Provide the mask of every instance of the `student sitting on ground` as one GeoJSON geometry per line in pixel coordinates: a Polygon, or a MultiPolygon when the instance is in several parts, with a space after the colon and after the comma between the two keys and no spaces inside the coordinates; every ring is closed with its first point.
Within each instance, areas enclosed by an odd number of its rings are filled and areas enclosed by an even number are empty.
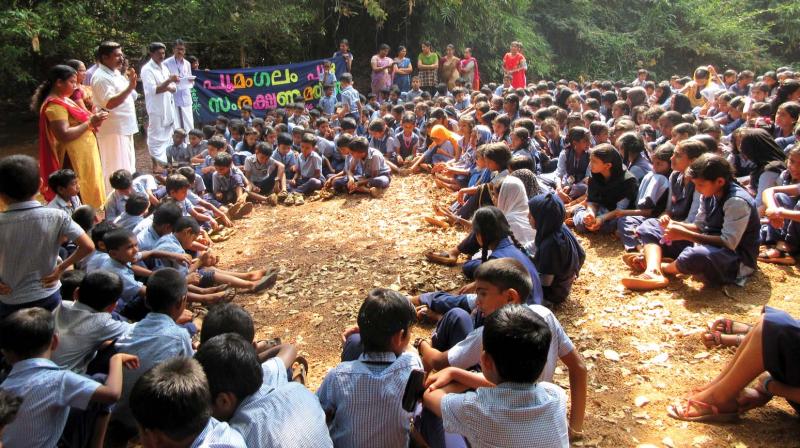
{"type": "Polygon", "coordinates": [[[0,390],[23,399],[14,423],[10,424],[2,434],[2,443],[7,447],[26,446],[49,447],[60,445],[80,447],[89,445],[100,446],[108,421],[107,408],[102,409],[95,404],[113,404],[120,399],[122,388],[123,366],[133,370],[139,367],[139,358],[121,352],[110,358],[107,380],[103,384],[68,370],[62,370],[50,359],[59,342],[52,314],[48,311],[39,307],[19,310],[4,319],[0,324],[0,338],[3,355],[13,368],[0,386],[0,390]],[[33,421],[48,430],[33,431],[30,426],[33,421]],[[74,414],[72,427],[65,429],[70,413],[74,414]],[[81,425],[87,430],[81,434],[73,433],[81,425]]]}
{"type": "Polygon", "coordinates": [[[255,154],[247,157],[244,163],[244,172],[249,181],[252,186],[251,191],[268,197],[267,202],[271,205],[277,205],[277,197],[270,198],[271,195],[281,192],[286,191],[286,183],[285,168],[283,164],[272,158],[273,150],[267,142],[259,142],[255,148],[255,154]]]}
{"type": "Polygon", "coordinates": [[[601,144],[592,149],[590,153],[590,169],[592,174],[588,186],[586,200],[573,209],[573,220],[576,230],[582,233],[589,232],[612,233],[616,228],[618,214],[614,211],[629,209],[635,205],[638,189],[637,179],[628,171],[624,167],[622,158],[615,148],[609,144],[601,144]]]}
{"type": "Polygon", "coordinates": [[[107,271],[99,270],[85,275],[79,286],[71,297],[67,297],[53,313],[56,332],[60,342],[52,354],[52,360],[61,368],[84,374],[89,364],[104,344],[112,342],[127,332],[131,324],[113,318],[111,314],[122,291],[122,281],[118,275],[107,271]]]}
{"type": "Polygon", "coordinates": [[[426,408],[442,418],[444,431],[463,435],[471,446],[536,447],[569,447],[569,434],[566,413],[566,395],[561,388],[551,383],[540,381],[539,378],[548,362],[549,346],[553,337],[544,319],[528,307],[509,303],[486,318],[482,336],[481,373],[474,373],[462,369],[450,368],[432,375],[427,379],[428,387],[423,400],[426,408]],[[520,353],[526,354],[520,359],[520,353]]]}
{"type": "Polygon", "coordinates": [[[61,209],[71,215],[77,208],[81,206],[79,183],[75,172],[69,169],[61,169],[50,174],[47,180],[48,186],[50,190],[56,193],[56,196],[46,205],[51,208],[61,209]]]}
{"type": "Polygon", "coordinates": [[[528,202],[529,206],[531,226],[536,230],[535,247],[533,262],[538,272],[543,294],[543,303],[556,305],[564,302],[569,296],[572,286],[578,275],[585,260],[586,255],[580,243],[564,223],[566,213],[564,205],[555,193],[550,192],[535,196],[528,202]]]}
{"type": "Polygon", "coordinates": [[[687,173],[691,177],[696,189],[703,197],[694,223],[686,223],[664,218],[661,224],[664,228],[663,237],[681,249],[675,261],[667,262],[661,260],[661,247],[654,244],[649,247],[658,254],[651,257],[645,256],[646,266],[642,266],[640,261],[629,257],[622,259],[635,271],[645,271],[642,275],[623,279],[622,284],[629,289],[640,290],[664,288],[670,282],[664,275],[692,274],[708,285],[723,285],[743,281],[756,270],[756,260],[758,253],[760,222],[752,196],[734,180],[731,164],[720,156],[713,154],[703,154],[692,163],[687,173]],[[655,266],[655,260],[663,261],[655,266]]]}
{"type": "Polygon", "coordinates": [[[130,393],[130,407],[138,430],[140,443],[146,448],[175,447],[207,447],[248,448],[240,434],[226,423],[220,422],[211,416],[211,394],[207,380],[202,368],[194,359],[179,357],[166,360],[149,370],[137,380],[130,393]]]}
{"type": "Polygon", "coordinates": [[[113,222],[117,227],[126,229],[136,234],[143,229],[141,225],[144,220],[144,216],[148,211],[150,203],[148,199],[144,194],[138,193],[132,193],[128,198],[125,204],[125,211],[114,219],[113,222]]]}
{"type": "Polygon", "coordinates": [[[328,420],[331,438],[336,446],[360,447],[375,446],[394,448],[406,447],[409,442],[409,432],[412,413],[404,410],[402,406],[404,391],[411,371],[422,367],[419,357],[406,351],[411,336],[410,327],[415,321],[415,310],[403,295],[391,290],[377,289],[371,291],[360,308],[358,315],[358,329],[364,352],[354,360],[348,360],[330,370],[317,391],[317,395],[328,420]]]}
{"type": "Polygon", "coordinates": [[[796,263],[796,255],[800,247],[800,207],[798,207],[800,192],[800,146],[795,146],[788,152],[788,168],[781,174],[780,181],[783,185],[766,189],[762,195],[765,208],[765,216],[769,223],[762,226],[761,234],[763,243],[766,247],[759,254],[759,261],[771,263],[792,265],[796,263]]]}
{"type": "Polygon", "coordinates": [[[340,191],[345,189],[350,193],[368,193],[374,198],[380,197],[389,186],[391,181],[391,171],[385,161],[382,154],[377,150],[369,147],[367,139],[363,137],[356,137],[351,140],[348,147],[350,151],[353,162],[350,164],[358,163],[363,171],[363,175],[359,176],[351,171],[334,182],[334,187],[340,191]]]}
{"type": "Polygon", "coordinates": [[[235,333],[228,333],[213,337],[202,344],[194,357],[202,366],[208,380],[211,394],[212,416],[218,420],[227,422],[243,436],[248,447],[255,448],[291,445],[296,446],[325,448],[333,446],[325,421],[325,415],[317,398],[300,383],[290,382],[277,385],[266,379],[255,349],[250,341],[235,333]]]}

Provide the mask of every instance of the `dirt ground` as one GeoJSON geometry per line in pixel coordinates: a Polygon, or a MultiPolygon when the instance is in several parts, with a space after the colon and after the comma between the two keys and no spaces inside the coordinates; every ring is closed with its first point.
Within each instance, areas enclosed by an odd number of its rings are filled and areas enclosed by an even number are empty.
{"type": "MultiPolygon", "coordinates": [[[[707,350],[698,339],[707,322],[721,316],[752,323],[766,304],[800,317],[800,299],[795,293],[800,283],[797,267],[764,266],[745,287],[705,290],[687,278],[675,281],[665,290],[643,294],[626,292],[617,281],[628,272],[620,260],[621,244],[607,236],[581,238],[588,259],[567,303],[554,311],[589,367],[589,396],[584,440],[573,446],[598,447],[636,446],[679,447],[755,447],[800,446],[797,418],[786,403],[778,398],[764,408],[747,413],[739,424],[708,425],[677,422],[666,415],[665,406],[694,387],[710,380],[733,355],[732,349],[707,350]]],[[[259,339],[278,337],[297,345],[310,362],[309,388],[316,390],[327,370],[338,363],[341,346],[340,332],[355,322],[357,310],[368,289],[386,286],[410,295],[428,291],[457,289],[465,282],[458,267],[449,268],[428,263],[421,255],[427,249],[451,247],[465,235],[457,230],[435,230],[422,221],[433,203],[446,203],[451,199],[435,189],[429,178],[417,176],[395,179],[383,199],[339,197],[327,202],[313,202],[299,207],[257,207],[252,216],[238,222],[236,236],[213,247],[221,256],[221,267],[240,270],[279,266],[281,273],[276,287],[259,295],[239,295],[235,300],[253,314],[259,339]]],[[[15,152],[31,153],[34,139],[14,130],[13,135],[0,135],[0,156],[15,152]]],[[[563,387],[568,388],[567,370],[561,365],[554,380],[563,387]]],[[[428,325],[414,328],[416,336],[427,336],[432,329],[428,325]]]]}

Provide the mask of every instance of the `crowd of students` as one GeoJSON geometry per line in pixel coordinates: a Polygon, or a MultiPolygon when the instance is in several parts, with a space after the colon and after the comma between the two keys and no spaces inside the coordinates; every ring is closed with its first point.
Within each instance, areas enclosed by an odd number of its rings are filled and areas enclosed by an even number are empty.
{"type": "MultiPolygon", "coordinates": [[[[712,67],[699,67],[691,77],[654,82],[644,70],[633,83],[545,81],[514,88],[520,70],[509,70],[502,85],[483,85],[460,78],[438,85],[433,95],[412,75],[406,90],[394,85],[385,99],[358,93],[348,72],[340,77],[341,91],[328,84],[318,105],[299,103],[257,117],[246,105],[238,118],[221,116],[199,129],[175,130],[165,165],[150,174],[118,170],[108,177],[112,190],[101,210],[82,204],[79,178],[71,169],[56,170],[45,180],[55,196],[46,207],[36,200],[41,184],[37,161],[24,155],[0,159],[0,248],[0,347],[8,368],[0,388],[0,423],[6,424],[1,440],[8,446],[124,446],[135,437],[145,446],[432,446],[566,446],[583,435],[588,369],[552,310],[566,300],[587,256],[575,234],[609,233],[618,236],[622,261],[633,271],[621,284],[634,291],[662,288],[681,274],[694,276],[710,286],[745,283],[760,262],[793,263],[799,249],[800,147],[797,143],[800,89],[796,74],[785,68],[757,78],[750,71],[717,73],[712,67]],[[290,343],[254,340],[254,321],[244,309],[231,303],[237,292],[258,293],[276,284],[278,270],[267,267],[246,272],[222,270],[212,245],[235,236],[235,222],[262,206],[295,206],[344,194],[366,194],[380,199],[396,175],[429,174],[435,186],[454,193],[451,205],[434,207],[426,222],[441,228],[459,227],[467,233],[458,246],[424,254],[431,262],[455,265],[462,259],[465,284],[456,292],[432,291],[411,298],[380,287],[368,293],[358,313],[357,325],[343,331],[342,363],[328,372],[315,395],[303,386],[309,365],[290,343]],[[410,341],[410,327],[421,320],[436,324],[431,337],[410,341]],[[568,369],[570,399],[552,380],[559,359],[568,369]],[[190,310],[192,303],[210,306],[199,331],[190,310]]],[[[800,325],[783,311],[768,308],[754,327],[725,319],[712,324],[702,341],[709,346],[739,345],[736,356],[716,380],[668,410],[673,418],[696,421],[729,420],[777,395],[800,404],[800,378],[790,364],[800,337],[800,325]]],[[[353,59],[345,44],[340,51],[349,65],[353,59]]]]}

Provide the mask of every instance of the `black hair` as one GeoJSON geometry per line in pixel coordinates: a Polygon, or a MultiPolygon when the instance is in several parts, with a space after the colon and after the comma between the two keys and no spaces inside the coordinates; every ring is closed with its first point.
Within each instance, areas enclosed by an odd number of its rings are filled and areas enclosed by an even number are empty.
{"type": "Polygon", "coordinates": [[[90,205],[81,205],[73,212],[71,216],[72,220],[76,222],[85,232],[89,232],[93,228],[96,215],[95,209],[90,205]]]}
{"type": "Polygon", "coordinates": [[[110,185],[115,189],[123,190],[131,187],[133,178],[130,171],[123,169],[119,169],[121,170],[114,171],[109,178],[110,185]]]}
{"type": "Polygon", "coordinates": [[[255,330],[253,321],[251,316],[244,308],[239,305],[231,303],[223,303],[211,307],[204,319],[200,335],[200,343],[203,344],[210,339],[222,334],[229,333],[234,333],[249,341],[253,341],[255,337],[255,330]]]}
{"type": "Polygon", "coordinates": [[[190,228],[193,234],[200,234],[200,226],[194,218],[190,216],[183,216],[175,222],[173,228],[173,232],[179,232],[185,229],[190,228]]]}
{"type": "Polygon", "coordinates": [[[176,173],[186,178],[191,185],[193,184],[196,178],[196,173],[191,166],[180,166],[176,171],[176,173]]]}
{"type": "Polygon", "coordinates": [[[123,228],[115,228],[115,229],[107,231],[102,239],[107,251],[116,250],[129,243],[133,238],[135,241],[135,235],[130,230],[123,228]]]}
{"type": "Polygon", "coordinates": [[[277,140],[277,144],[280,145],[292,145],[293,141],[293,140],[290,134],[281,132],[283,133],[278,133],[277,140]]]}
{"type": "Polygon", "coordinates": [[[532,172],[536,172],[536,164],[533,158],[526,155],[518,155],[512,157],[508,165],[509,172],[513,172],[522,169],[527,169],[532,172]]]}
{"type": "Polygon", "coordinates": [[[701,179],[711,181],[721,178],[725,179],[726,183],[733,182],[735,173],[733,167],[724,157],[710,153],[705,153],[692,162],[688,171],[688,175],[695,179],[701,179]]]}
{"type": "Polygon", "coordinates": [[[691,137],[697,134],[697,129],[694,124],[688,123],[681,123],[675,126],[674,126],[672,130],[673,134],[686,134],[691,137]]]}
{"type": "Polygon", "coordinates": [[[699,140],[688,139],[680,142],[676,145],[675,150],[681,150],[689,159],[693,160],[699,158],[703,154],[709,152],[709,148],[707,146],[704,142],[699,140]]]}
{"type": "Polygon", "coordinates": [[[96,247],[100,242],[104,242],[105,235],[109,232],[114,230],[118,228],[118,226],[112,222],[107,220],[103,220],[93,227],[91,231],[91,238],[96,247]]]}
{"type": "MultiPolygon", "coordinates": [[[[165,184],[166,189],[167,193],[182,190],[190,187],[189,180],[184,176],[180,174],[172,174],[167,177],[165,184]]],[[[215,166],[216,164],[216,160],[221,156],[228,153],[220,153],[215,158],[215,166]]]]}
{"type": "Polygon", "coordinates": [[[646,150],[644,141],[638,133],[634,132],[627,132],[618,137],[617,144],[623,152],[623,161],[627,167],[632,161],[638,157],[644,157],[646,150]]]}
{"type": "Polygon", "coordinates": [[[591,132],[584,127],[580,126],[575,126],[568,130],[565,139],[566,142],[570,144],[574,143],[574,142],[590,138],[591,132]]]}
{"type": "Polygon", "coordinates": [[[225,152],[221,152],[216,155],[214,159],[214,167],[230,167],[233,163],[232,157],[229,153],[225,152]]]}
{"type": "Polygon", "coordinates": [[[145,213],[148,208],[149,204],[149,200],[147,196],[142,193],[136,192],[131,194],[125,204],[125,211],[128,215],[135,216],[139,216],[145,213]]]}
{"type": "Polygon", "coordinates": [[[344,73],[340,78],[340,82],[352,83],[353,81],[352,75],[349,73],[344,73]]]}
{"type": "Polygon", "coordinates": [[[39,307],[33,307],[16,311],[0,321],[0,347],[22,359],[37,357],[47,350],[51,343],[55,332],[55,324],[51,312],[39,307]]]}
{"type": "Polygon", "coordinates": [[[203,431],[211,416],[211,397],[206,376],[200,364],[194,359],[183,357],[177,357],[162,362],[144,373],[135,383],[131,391],[129,402],[130,409],[137,422],[143,429],[159,431],[172,440],[179,441],[195,437],[203,431]]]}
{"type": "Polygon", "coordinates": [[[480,236],[482,241],[481,248],[481,258],[482,262],[487,262],[489,246],[497,243],[510,236],[512,233],[510,226],[502,211],[495,207],[491,206],[486,206],[478,209],[474,214],[472,218],[472,230],[476,236],[480,236]]]}
{"type": "Polygon", "coordinates": [[[548,354],[552,335],[548,325],[545,320],[529,307],[517,304],[507,304],[485,318],[483,334],[483,349],[491,358],[502,381],[526,383],[533,383],[539,378],[548,360],[548,354]],[[526,356],[518,356],[522,352],[526,356]]]}
{"type": "Polygon", "coordinates": [[[0,162],[0,192],[15,201],[20,201],[29,200],[38,192],[40,183],[39,172],[39,167],[37,161],[31,157],[26,155],[13,155],[3,158],[0,162]]]}
{"type": "Polygon", "coordinates": [[[186,279],[178,270],[171,268],[162,268],[155,271],[149,278],[147,282],[146,293],[146,303],[152,311],[165,313],[172,307],[183,299],[187,293],[187,284],[186,279]]]}
{"type": "MultiPolygon", "coordinates": [[[[194,136],[202,140],[203,139],[205,138],[205,134],[203,130],[197,129],[192,129],[188,132],[188,136],[194,136]]],[[[205,125],[204,128],[205,130],[205,125]]]]}
{"type": "Polygon", "coordinates": [[[669,162],[674,152],[674,147],[669,141],[658,146],[655,150],[653,154],[653,159],[657,159],[662,161],[669,162]]]}
{"type": "Polygon", "coordinates": [[[398,331],[403,331],[404,335],[408,332],[411,324],[416,322],[416,312],[410,301],[400,293],[389,289],[373,289],[369,293],[359,309],[357,321],[365,352],[382,352],[389,351],[391,339],[398,331]]]}
{"type": "Polygon", "coordinates": [[[350,142],[348,146],[351,151],[360,153],[364,153],[368,152],[369,148],[369,143],[366,138],[362,137],[354,137],[350,142]]]}
{"type": "Polygon", "coordinates": [[[475,279],[486,282],[493,285],[502,291],[513,289],[517,292],[523,302],[527,299],[533,288],[533,284],[529,273],[522,263],[517,260],[510,258],[502,258],[489,260],[481,264],[475,271],[475,279]]]}
{"type": "Polygon", "coordinates": [[[74,269],[63,272],[59,278],[61,285],[59,290],[62,300],[73,300],[75,290],[79,287],[86,276],[86,272],[78,269],[74,269]]]}
{"type": "Polygon", "coordinates": [[[258,391],[263,382],[263,371],[252,343],[234,333],[226,333],[212,338],[203,343],[197,351],[194,356],[203,368],[207,378],[212,401],[221,393],[232,392],[239,402],[258,391]]]}
{"type": "Polygon", "coordinates": [[[260,143],[256,144],[255,149],[256,153],[260,153],[264,155],[268,158],[272,157],[273,151],[273,150],[272,146],[265,142],[258,142],[260,143]]]}
{"type": "Polygon", "coordinates": [[[48,72],[48,76],[36,89],[31,99],[30,108],[34,114],[39,115],[41,107],[45,99],[50,93],[54,85],[59,81],[66,81],[77,74],[76,70],[68,65],[60,64],[52,67],[48,72]]]}
{"type": "Polygon", "coordinates": [[[119,275],[115,273],[103,270],[96,270],[87,274],[81,283],[78,295],[79,302],[89,306],[97,311],[101,311],[115,303],[120,296],[123,290],[123,284],[119,275]]]}
{"type": "Polygon", "coordinates": [[[500,171],[506,169],[511,158],[511,152],[507,144],[503,142],[499,142],[495,143],[491,143],[484,145],[484,159],[490,160],[498,165],[500,171]]]}
{"type": "Polygon", "coordinates": [[[381,119],[373,119],[369,124],[368,129],[369,131],[378,132],[382,132],[386,130],[386,123],[381,119]]]}
{"type": "Polygon", "coordinates": [[[704,143],[708,149],[707,152],[716,153],[718,149],[718,144],[716,140],[711,136],[707,134],[697,134],[693,136],[688,140],[696,140],[704,143]]]}
{"type": "Polygon", "coordinates": [[[48,177],[47,181],[49,189],[57,193],[59,188],[67,188],[71,182],[77,179],[77,175],[73,170],[69,169],[61,169],[51,173],[48,177]]]}
{"type": "Polygon", "coordinates": [[[208,140],[207,146],[216,148],[220,150],[223,150],[227,145],[223,138],[212,137],[212,138],[208,140]]]}
{"type": "Polygon", "coordinates": [[[317,142],[317,138],[313,133],[307,132],[302,135],[301,139],[301,143],[307,143],[312,145],[312,146],[316,144],[317,142]]]}
{"type": "Polygon", "coordinates": [[[596,137],[600,135],[604,132],[609,133],[609,128],[607,124],[600,121],[591,122],[589,127],[591,135],[596,137]]]}

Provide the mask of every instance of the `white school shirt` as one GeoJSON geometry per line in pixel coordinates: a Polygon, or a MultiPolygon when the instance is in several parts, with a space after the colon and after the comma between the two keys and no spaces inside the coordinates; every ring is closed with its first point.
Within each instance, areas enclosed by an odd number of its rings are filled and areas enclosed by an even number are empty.
{"type": "MultiPolygon", "coordinates": [[[[192,75],[191,65],[185,58],[179,61],[173,56],[163,60],[162,65],[166,67],[171,74],[177,74],[182,79],[192,75]]],[[[179,107],[192,106],[191,87],[181,87],[181,84],[178,84],[178,88],[174,94],[174,99],[175,105],[179,107]]]]}
{"type": "Polygon", "coordinates": [[[157,64],[151,59],[148,63],[143,66],[141,70],[141,75],[145,99],[146,109],[150,123],[160,127],[166,127],[172,125],[175,121],[175,111],[173,94],[168,91],[157,93],[157,87],[164,83],[171,75],[167,67],[163,64],[157,64]]]}
{"type": "Polygon", "coordinates": [[[129,330],[132,324],[116,320],[108,312],[99,312],[87,305],[80,302],[64,301],[53,312],[56,331],[59,337],[59,343],[52,355],[52,361],[61,367],[81,374],[85,373],[89,363],[96,354],[99,347],[104,341],[116,339],[129,330]]]}
{"type": "MultiPolygon", "coordinates": [[[[537,381],[543,381],[552,382],[556,366],[559,359],[574,350],[574,346],[555,316],[549,309],[540,305],[526,305],[546,321],[551,332],[551,340],[548,352],[547,360],[542,372],[537,381]]],[[[482,337],[483,327],[479,327],[467,335],[465,339],[458,343],[447,352],[448,362],[450,366],[466,369],[479,364],[482,347],[482,337]]]]}
{"type": "MultiPolygon", "coordinates": [[[[124,101],[114,109],[109,109],[109,116],[98,129],[97,136],[110,135],[132,135],[138,132],[138,126],[134,103],[138,94],[134,91],[126,97],[124,101]]],[[[109,100],[127,89],[129,84],[128,79],[117,70],[113,70],[99,63],[97,69],[92,77],[92,91],[95,104],[105,108],[109,100]]]]}

